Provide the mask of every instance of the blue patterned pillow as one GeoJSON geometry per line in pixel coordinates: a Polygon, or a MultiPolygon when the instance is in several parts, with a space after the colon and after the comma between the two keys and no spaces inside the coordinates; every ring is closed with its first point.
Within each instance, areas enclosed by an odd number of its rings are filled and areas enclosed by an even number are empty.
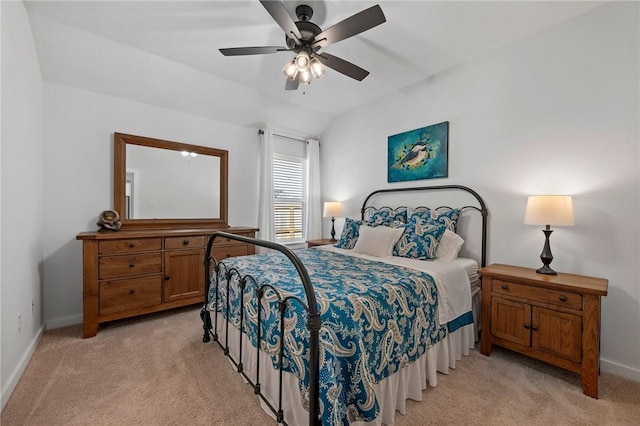
{"type": "Polygon", "coordinates": [[[359,228],[364,223],[360,220],[354,220],[347,217],[342,231],[341,237],[335,247],[345,249],[353,249],[358,239],[359,235],[359,228]]]}
{"type": "Polygon", "coordinates": [[[366,224],[372,227],[380,226],[381,225],[393,227],[398,227],[407,223],[407,207],[400,207],[394,210],[388,207],[384,207],[373,212],[366,221],[366,224]]]}
{"type": "Polygon", "coordinates": [[[402,257],[413,258],[423,260],[436,258],[436,252],[438,244],[444,233],[447,228],[441,224],[431,222],[423,219],[418,215],[412,215],[409,219],[409,223],[405,226],[405,230],[396,244],[393,251],[393,255],[402,257]]]}
{"type": "Polygon", "coordinates": [[[418,216],[432,224],[439,224],[444,226],[451,231],[456,232],[457,230],[457,222],[460,216],[461,210],[459,209],[445,208],[434,210],[425,207],[421,207],[411,211],[411,216],[418,216]]]}

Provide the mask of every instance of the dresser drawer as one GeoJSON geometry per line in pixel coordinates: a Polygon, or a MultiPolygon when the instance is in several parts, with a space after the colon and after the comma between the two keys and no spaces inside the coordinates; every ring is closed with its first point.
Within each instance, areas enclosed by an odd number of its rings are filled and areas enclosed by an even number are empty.
{"type": "Polygon", "coordinates": [[[245,244],[241,245],[238,245],[222,247],[212,249],[211,254],[218,262],[225,259],[230,257],[243,256],[248,254],[248,246],[245,244]]]}
{"type": "Polygon", "coordinates": [[[104,256],[99,259],[99,279],[109,279],[121,277],[126,277],[156,273],[162,272],[162,254],[158,252],[156,253],[138,254],[115,256],[104,256]]]}
{"type": "MultiPolygon", "coordinates": [[[[239,241],[223,237],[217,237],[214,242],[214,248],[215,246],[224,245],[245,245],[246,243],[239,241]]],[[[244,237],[253,237],[253,234],[248,234],[250,235],[237,233],[236,235],[244,237]]]]}
{"type": "Polygon", "coordinates": [[[107,254],[121,254],[138,252],[160,250],[161,248],[161,238],[143,238],[141,239],[128,239],[108,241],[100,241],[98,247],[98,251],[100,255],[107,254]]]}
{"type": "Polygon", "coordinates": [[[205,243],[205,236],[189,236],[187,237],[173,237],[165,238],[165,249],[195,248],[199,248],[204,247],[205,243]]]}
{"type": "Polygon", "coordinates": [[[100,282],[99,311],[100,315],[108,315],[161,304],[161,275],[128,279],[100,282]]]}
{"type": "Polygon", "coordinates": [[[560,291],[537,287],[511,282],[492,279],[492,292],[526,299],[533,302],[537,302],[559,306],[577,310],[582,310],[582,295],[574,293],[560,291]]]}

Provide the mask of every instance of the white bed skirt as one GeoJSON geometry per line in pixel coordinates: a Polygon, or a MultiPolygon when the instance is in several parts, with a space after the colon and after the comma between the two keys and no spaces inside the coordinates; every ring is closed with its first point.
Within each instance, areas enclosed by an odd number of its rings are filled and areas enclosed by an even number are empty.
{"type": "MultiPolygon", "coordinates": [[[[428,385],[435,387],[437,383],[437,372],[448,374],[449,369],[455,369],[457,360],[461,359],[462,355],[469,355],[469,350],[474,348],[474,324],[469,324],[448,335],[440,342],[428,349],[426,353],[416,361],[403,367],[400,371],[384,379],[376,385],[376,394],[380,410],[378,417],[373,422],[353,422],[352,426],[394,425],[396,411],[406,414],[406,399],[422,401],[422,392],[428,385]]],[[[308,425],[308,411],[302,407],[298,378],[291,373],[284,371],[283,376],[282,407],[285,421],[290,426],[308,425]]],[[[238,362],[242,361],[244,372],[255,384],[256,381],[256,348],[252,345],[247,336],[243,334],[243,359],[239,361],[238,354],[239,329],[229,325],[229,353],[238,362]]],[[[278,410],[278,394],[279,372],[275,369],[270,356],[260,350],[260,384],[262,392],[274,408],[278,410]]],[[[219,315],[218,320],[218,340],[225,345],[225,320],[219,315]]],[[[266,413],[275,419],[273,413],[261,399],[261,404],[266,413]]],[[[243,415],[240,410],[237,415],[243,415]]]]}

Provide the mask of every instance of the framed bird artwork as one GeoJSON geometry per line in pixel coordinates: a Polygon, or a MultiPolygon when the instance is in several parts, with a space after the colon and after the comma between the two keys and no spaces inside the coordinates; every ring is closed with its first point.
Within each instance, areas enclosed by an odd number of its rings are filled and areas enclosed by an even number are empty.
{"type": "Polygon", "coordinates": [[[448,177],[448,136],[449,122],[444,122],[408,131],[388,137],[388,182],[395,182],[425,179],[444,178],[448,177]]]}

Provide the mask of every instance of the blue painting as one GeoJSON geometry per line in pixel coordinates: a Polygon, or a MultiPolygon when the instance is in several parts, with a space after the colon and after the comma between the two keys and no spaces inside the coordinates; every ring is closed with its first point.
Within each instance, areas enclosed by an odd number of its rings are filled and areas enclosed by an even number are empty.
{"type": "Polygon", "coordinates": [[[440,123],[390,136],[388,138],[388,182],[394,182],[425,179],[444,178],[448,177],[448,134],[449,122],[440,123]]]}

